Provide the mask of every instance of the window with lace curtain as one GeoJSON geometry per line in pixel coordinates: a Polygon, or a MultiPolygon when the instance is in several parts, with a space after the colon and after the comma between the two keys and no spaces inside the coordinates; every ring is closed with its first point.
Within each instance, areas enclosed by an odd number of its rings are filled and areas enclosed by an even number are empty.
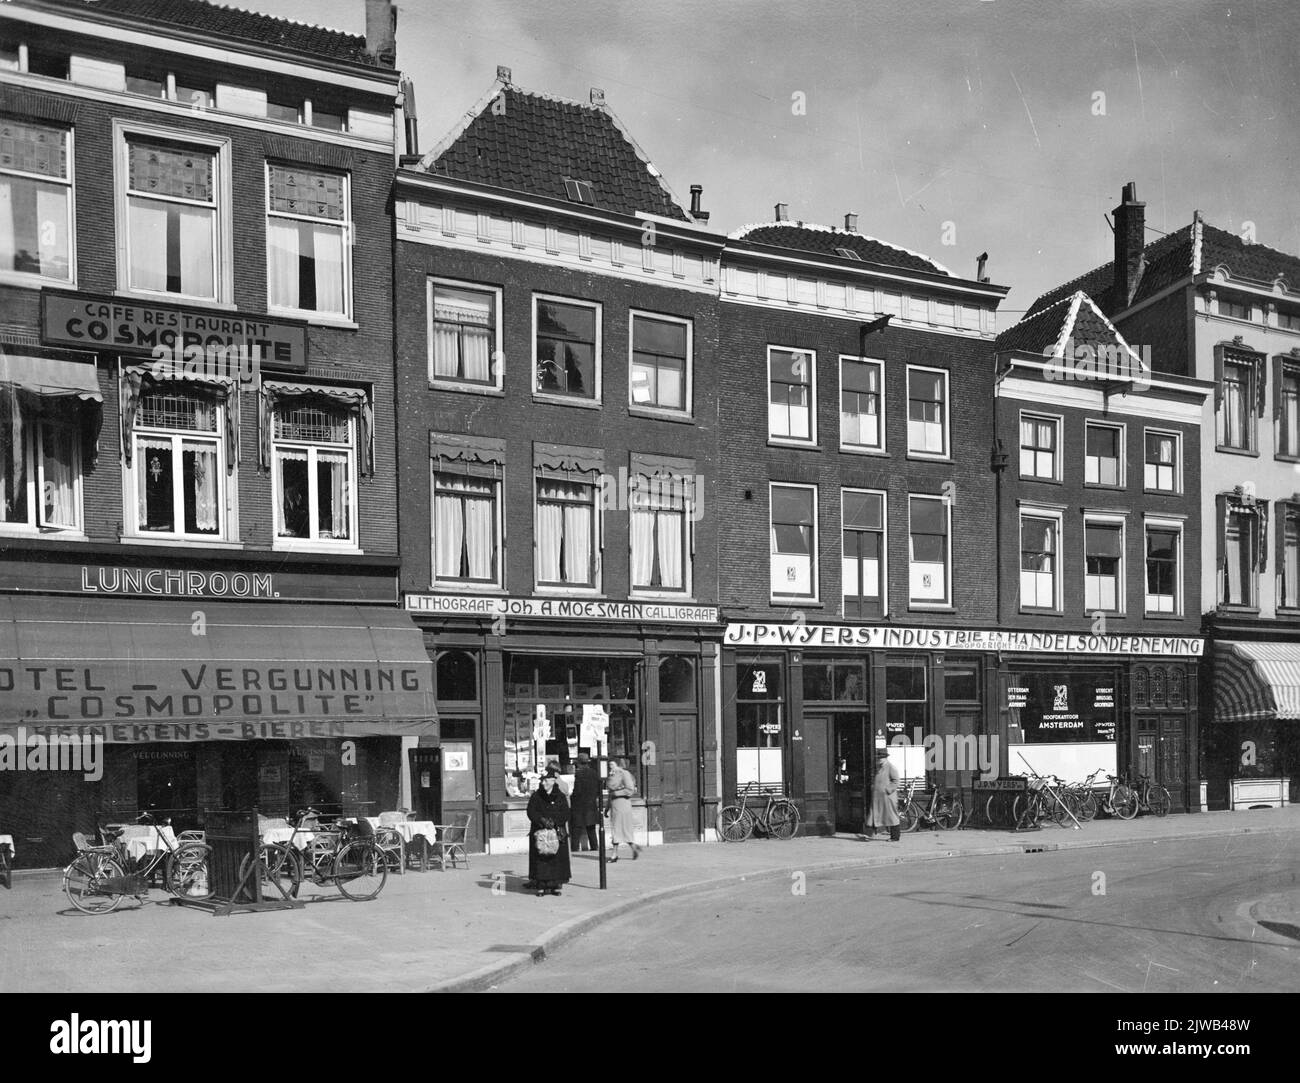
{"type": "Polygon", "coordinates": [[[599,587],[599,547],[596,506],[597,485],[585,479],[588,475],[561,476],[543,471],[536,478],[536,583],[539,588],[555,588],[572,587],[592,589],[599,587]]]}
{"type": "Polygon", "coordinates": [[[347,408],[303,396],[276,405],[273,422],[273,450],[276,518],[275,527],[277,540],[291,539],[349,547],[357,546],[355,500],[355,464],[352,413],[347,408]]]}
{"type": "Polygon", "coordinates": [[[693,500],[693,482],[690,478],[660,474],[650,477],[638,474],[633,479],[629,503],[631,558],[631,589],[637,592],[670,593],[687,594],[690,590],[689,518],[693,500]]]}
{"type": "Polygon", "coordinates": [[[432,383],[450,383],[500,389],[502,385],[500,326],[501,290],[444,280],[430,280],[428,301],[429,317],[429,378],[432,383]]]}
{"type": "Polygon", "coordinates": [[[0,273],[9,272],[66,282],[71,281],[72,175],[71,133],[66,129],[0,116],[0,273]]]}
{"type": "Polygon", "coordinates": [[[272,308],[348,318],[351,308],[350,249],[350,192],[348,175],[267,163],[267,221],[268,303],[272,308]]]}
{"type": "Polygon", "coordinates": [[[0,530],[76,531],[81,529],[81,476],[78,428],[75,417],[56,403],[23,395],[8,387],[0,385],[0,530]]]}
{"type": "Polygon", "coordinates": [[[163,387],[141,395],[132,435],[136,528],[141,535],[183,538],[214,538],[222,536],[224,528],[225,490],[224,447],[222,435],[222,408],[214,394],[163,387]]]}
{"type": "Polygon", "coordinates": [[[455,465],[435,460],[433,474],[433,543],[434,584],[501,586],[501,529],[499,479],[455,469],[455,465]]]}

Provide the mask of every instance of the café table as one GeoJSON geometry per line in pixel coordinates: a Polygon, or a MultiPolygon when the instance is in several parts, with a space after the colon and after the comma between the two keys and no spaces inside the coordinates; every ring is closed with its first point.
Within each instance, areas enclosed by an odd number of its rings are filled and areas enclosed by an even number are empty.
{"type": "Polygon", "coordinates": [[[429,860],[429,846],[437,840],[437,825],[430,821],[412,820],[406,820],[389,826],[403,837],[409,850],[414,849],[420,856],[420,865],[421,871],[427,871],[429,860]],[[416,837],[421,837],[421,843],[419,847],[414,847],[414,841],[416,837]]]}

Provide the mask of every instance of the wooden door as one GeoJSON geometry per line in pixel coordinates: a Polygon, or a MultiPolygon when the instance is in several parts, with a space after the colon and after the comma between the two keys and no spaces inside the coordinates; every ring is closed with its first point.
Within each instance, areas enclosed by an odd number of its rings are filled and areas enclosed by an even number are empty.
{"type": "Polygon", "coordinates": [[[1169,792],[1174,810],[1186,809],[1187,797],[1186,758],[1187,738],[1187,721],[1184,715],[1171,715],[1163,718],[1160,732],[1159,751],[1159,781],[1169,792]]]}
{"type": "Polygon", "coordinates": [[[660,818],[665,842],[693,842],[699,840],[699,754],[697,749],[696,718],[692,715],[661,715],[659,721],[659,742],[656,752],[659,770],[661,805],[660,818]]]}
{"type": "Polygon", "coordinates": [[[870,732],[865,713],[835,715],[831,770],[834,788],[833,815],[835,832],[859,833],[863,828],[870,798],[871,781],[874,770],[874,758],[869,744],[870,732]]]}

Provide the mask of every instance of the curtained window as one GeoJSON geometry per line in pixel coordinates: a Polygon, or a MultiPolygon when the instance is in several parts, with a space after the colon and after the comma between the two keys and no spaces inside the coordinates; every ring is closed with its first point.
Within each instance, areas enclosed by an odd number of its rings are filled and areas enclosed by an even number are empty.
{"type": "Polygon", "coordinates": [[[1255,422],[1255,366],[1248,362],[1226,362],[1222,363],[1222,375],[1219,406],[1216,416],[1217,439],[1219,446],[1253,451],[1255,422]]]}
{"type": "Polygon", "coordinates": [[[769,438],[808,442],[813,441],[813,374],[815,366],[815,355],[811,351],[791,350],[769,347],[768,354],[769,380],[769,438]]]}
{"type": "Polygon", "coordinates": [[[267,202],[268,298],[270,306],[346,317],[349,313],[350,260],[349,255],[350,204],[348,178],[344,175],[294,167],[267,164],[267,202]]]}
{"type": "Polygon", "coordinates": [[[430,282],[430,377],[434,380],[447,380],[500,387],[501,373],[497,361],[500,294],[497,290],[463,287],[441,282],[430,282]]]}
{"type": "Polygon", "coordinates": [[[8,386],[0,385],[0,526],[49,530],[81,530],[81,499],[80,436],[75,415],[59,404],[23,394],[8,386]]]}
{"type": "Polygon", "coordinates": [[[355,527],[355,463],[352,412],[345,407],[309,396],[286,399],[275,406],[273,421],[273,454],[276,498],[276,537],[357,546],[355,527]]]}
{"type": "Polygon", "coordinates": [[[845,618],[878,618],[884,615],[884,494],[843,489],[842,494],[842,582],[844,601],[845,618]]]}
{"type": "Polygon", "coordinates": [[[691,479],[657,473],[654,477],[636,476],[630,502],[631,562],[632,590],[684,592],[688,590],[688,513],[692,500],[691,479]]]}
{"type": "Polygon", "coordinates": [[[217,240],[216,152],[207,148],[189,147],[132,136],[127,141],[127,208],[128,286],[134,290],[217,300],[216,250],[217,240]]]}
{"type": "Polygon", "coordinates": [[[1085,607],[1090,612],[1120,612],[1123,608],[1122,567],[1123,545],[1123,527],[1117,523],[1085,523],[1085,607]]]}
{"type": "Polygon", "coordinates": [[[1022,414],[1020,422],[1020,473],[1022,477],[1054,480],[1057,476],[1057,453],[1059,441],[1059,420],[1022,414]]]}
{"type": "Polygon", "coordinates": [[[1123,429],[1116,427],[1086,423],[1085,472],[1085,483],[1107,486],[1117,486],[1121,484],[1122,471],[1121,467],[1123,438],[1123,429]]]}
{"type": "Polygon", "coordinates": [[[34,275],[66,282],[71,279],[70,245],[71,229],[72,160],[69,150],[70,134],[65,129],[0,116],[0,270],[34,275]]]}
{"type": "Polygon", "coordinates": [[[1176,434],[1155,432],[1148,430],[1145,435],[1144,487],[1148,490],[1173,493],[1177,491],[1179,438],[1176,434]]]}
{"type": "Polygon", "coordinates": [[[225,477],[219,407],[213,394],[177,390],[165,387],[141,395],[132,436],[134,442],[133,469],[135,476],[137,527],[140,533],[181,537],[220,537],[224,524],[225,477]]]}
{"type": "Polygon", "coordinates": [[[883,364],[878,361],[869,361],[852,358],[841,358],[841,445],[876,450],[884,450],[884,436],[881,403],[883,379],[883,364]]]}
{"type": "Polygon", "coordinates": [[[1223,605],[1256,606],[1257,573],[1260,562],[1261,533],[1259,516],[1253,507],[1229,505],[1224,518],[1224,539],[1220,571],[1220,597],[1223,605]]]}
{"type": "Polygon", "coordinates": [[[1278,454],[1290,456],[1300,456],[1300,367],[1283,364],[1281,368],[1277,411],[1279,423],[1278,454]]]}
{"type": "Polygon", "coordinates": [[[536,555],[536,577],[538,586],[557,587],[565,586],[596,587],[596,486],[588,482],[563,480],[543,474],[537,478],[536,555]]]}
{"type": "Polygon", "coordinates": [[[908,452],[942,457],[948,454],[947,439],[947,403],[948,375],[943,371],[908,367],[908,452]]]}
{"type": "Polygon", "coordinates": [[[1279,605],[1286,608],[1300,608],[1300,505],[1284,504],[1281,515],[1281,522],[1278,527],[1281,537],[1281,551],[1279,585],[1279,605]]]}
{"type": "Polygon", "coordinates": [[[690,363],[690,322],[632,313],[632,360],[630,390],[632,404],[663,409],[682,411],[687,410],[687,391],[690,363]]]}
{"type": "Polygon", "coordinates": [[[433,542],[435,583],[463,583],[500,584],[499,483],[498,479],[459,473],[452,470],[438,471],[435,463],[434,482],[433,542]]]}
{"type": "Polygon", "coordinates": [[[1021,543],[1020,602],[1023,608],[1056,609],[1057,589],[1059,523],[1053,518],[1022,516],[1020,522],[1021,543]]]}

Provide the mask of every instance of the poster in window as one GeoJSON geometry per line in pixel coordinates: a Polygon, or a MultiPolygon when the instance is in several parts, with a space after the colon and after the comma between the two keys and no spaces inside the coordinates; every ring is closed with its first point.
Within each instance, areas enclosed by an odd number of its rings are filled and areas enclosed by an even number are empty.
{"type": "Polygon", "coordinates": [[[1009,678],[1005,694],[1005,706],[1010,713],[1009,737],[1029,743],[1113,742],[1116,736],[1118,676],[1112,669],[1099,669],[1066,673],[1058,671],[1012,673],[1009,678]]]}

